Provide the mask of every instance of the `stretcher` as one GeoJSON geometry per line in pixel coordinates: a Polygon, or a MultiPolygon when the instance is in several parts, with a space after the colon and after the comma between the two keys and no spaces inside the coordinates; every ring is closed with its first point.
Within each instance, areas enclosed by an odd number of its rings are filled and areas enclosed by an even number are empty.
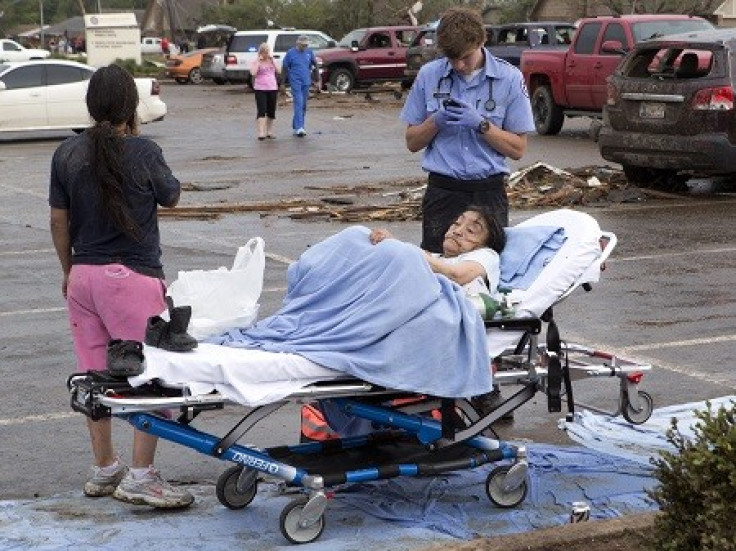
{"type": "Polygon", "coordinates": [[[202,342],[194,353],[176,354],[146,346],[146,373],[130,380],[111,379],[102,372],[73,374],[68,381],[72,408],[95,420],[112,416],[126,420],[138,429],[233,464],[217,480],[216,495],[225,508],[242,509],[252,502],[262,477],[274,478],[300,492],[283,510],[278,523],[283,536],[292,543],[308,543],[320,538],[325,526],[325,509],[334,489],[340,485],[403,476],[427,476],[495,463],[486,478],[485,489],[490,502],[501,508],[517,507],[528,492],[526,448],[497,438],[491,426],[507,413],[519,408],[538,393],[546,394],[549,412],[560,412],[565,401],[568,415],[575,413],[572,383],[581,378],[615,377],[619,383],[619,412],[631,423],[644,423],[653,410],[652,398],[637,386],[650,366],[561,340],[552,307],[579,287],[589,288],[616,244],[616,236],[602,231],[590,216],[572,211],[554,211],[526,222],[533,224],[558,225],[566,230],[565,244],[551,257],[533,283],[525,289],[512,291],[508,298],[515,307],[515,316],[485,321],[490,363],[494,366],[493,383],[515,387],[503,403],[491,412],[477,412],[469,396],[431,396],[400,388],[390,388],[324,367],[298,354],[231,348],[202,342]],[[287,404],[317,401],[348,418],[356,419],[371,429],[323,442],[314,441],[262,449],[239,443],[252,427],[287,404]],[[233,403],[248,405],[250,409],[223,437],[203,432],[193,426],[197,416],[233,403]],[[170,419],[157,414],[162,410],[178,410],[178,417],[170,419]]]}

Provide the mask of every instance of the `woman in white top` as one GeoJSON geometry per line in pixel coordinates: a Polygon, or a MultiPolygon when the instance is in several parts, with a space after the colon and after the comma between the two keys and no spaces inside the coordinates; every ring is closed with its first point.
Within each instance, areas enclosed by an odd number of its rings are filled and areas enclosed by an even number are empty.
{"type": "MultiPolygon", "coordinates": [[[[468,294],[475,294],[481,292],[495,294],[500,277],[499,254],[506,242],[505,232],[485,206],[468,206],[444,234],[442,255],[425,251],[426,259],[432,271],[443,275],[463,286],[468,294]]],[[[383,228],[371,231],[370,241],[375,244],[393,236],[383,228]]]]}

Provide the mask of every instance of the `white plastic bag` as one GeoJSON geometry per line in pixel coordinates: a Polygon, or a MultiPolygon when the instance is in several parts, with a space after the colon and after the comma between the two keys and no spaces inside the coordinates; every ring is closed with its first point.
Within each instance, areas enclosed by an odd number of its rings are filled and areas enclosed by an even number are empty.
{"type": "Polygon", "coordinates": [[[264,242],[262,238],[257,237],[249,240],[247,244],[239,248],[230,271],[224,267],[214,270],[202,270],[180,271],[176,280],[170,284],[167,294],[172,298],[176,306],[192,306],[192,317],[187,331],[198,340],[222,333],[225,330],[233,327],[244,328],[251,327],[257,318],[260,296],[262,291],[265,262],[264,242]]]}

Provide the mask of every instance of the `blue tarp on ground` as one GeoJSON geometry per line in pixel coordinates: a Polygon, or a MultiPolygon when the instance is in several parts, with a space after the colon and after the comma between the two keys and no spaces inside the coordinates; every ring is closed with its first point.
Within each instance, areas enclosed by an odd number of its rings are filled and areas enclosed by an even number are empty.
{"type": "MultiPolygon", "coordinates": [[[[654,508],[644,490],[652,485],[651,469],[637,463],[577,446],[568,448],[533,444],[529,446],[530,479],[529,494],[523,505],[515,509],[499,509],[492,505],[485,493],[486,476],[493,466],[428,478],[401,478],[343,487],[327,507],[325,532],[319,540],[300,549],[354,550],[356,540],[365,548],[415,549],[434,543],[525,531],[567,523],[572,501],[586,501],[591,504],[591,518],[608,518],[654,508]]],[[[17,550],[134,551],[161,551],[179,548],[210,551],[247,546],[248,550],[286,548],[290,546],[279,532],[279,514],[292,496],[280,495],[274,484],[261,484],[255,500],[245,510],[233,511],[219,505],[212,486],[197,486],[192,489],[197,501],[190,509],[178,512],[161,512],[118,502],[110,498],[89,499],[82,496],[81,491],[36,500],[0,502],[0,548],[17,550]]]]}
{"type": "MultiPolygon", "coordinates": [[[[590,505],[592,520],[657,509],[645,491],[655,483],[649,458],[668,446],[665,436],[671,417],[677,417],[686,435],[694,420],[693,410],[705,407],[701,402],[657,409],[645,425],[632,426],[620,418],[583,412],[571,423],[562,423],[572,438],[590,447],[566,447],[532,444],[528,446],[530,470],[528,498],[516,509],[497,509],[485,496],[485,478],[494,465],[432,478],[402,478],[342,487],[327,508],[325,532],[317,542],[300,546],[300,550],[354,551],[356,547],[410,551],[432,544],[534,530],[568,522],[572,501],[585,501],[590,505]]],[[[197,502],[185,512],[163,512],[121,503],[110,498],[88,499],[80,491],[34,500],[0,501],[0,550],[49,551],[73,549],[77,551],[167,551],[174,549],[213,551],[246,548],[250,551],[294,548],[279,534],[279,514],[292,497],[279,493],[276,484],[263,484],[253,502],[244,510],[228,510],[218,503],[212,485],[190,486],[197,502]]],[[[735,396],[710,401],[714,408],[731,405],[735,396]]]]}

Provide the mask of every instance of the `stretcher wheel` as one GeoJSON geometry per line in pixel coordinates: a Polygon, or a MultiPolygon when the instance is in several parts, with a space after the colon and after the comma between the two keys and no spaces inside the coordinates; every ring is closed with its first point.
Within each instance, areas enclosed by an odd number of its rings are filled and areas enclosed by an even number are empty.
{"type": "Polygon", "coordinates": [[[622,415],[627,421],[633,424],[641,424],[647,421],[653,412],[653,398],[647,392],[641,391],[637,391],[640,407],[637,411],[628,399],[628,394],[624,394],[624,403],[622,409],[622,415]]]}
{"type": "Polygon", "coordinates": [[[216,486],[216,495],[221,504],[230,509],[242,509],[251,503],[255,496],[257,491],[256,471],[251,469],[247,469],[244,474],[245,478],[243,488],[238,488],[238,483],[244,468],[240,465],[235,465],[223,472],[218,479],[216,486]]]}
{"type": "Polygon", "coordinates": [[[486,481],[486,492],[488,497],[493,504],[501,508],[513,508],[520,504],[525,499],[528,489],[527,481],[522,479],[521,483],[512,488],[506,488],[506,479],[511,468],[508,464],[494,468],[489,474],[486,481]]]}
{"type": "Polygon", "coordinates": [[[279,519],[281,533],[290,542],[296,544],[309,543],[318,539],[324,531],[325,525],[325,518],[323,513],[319,517],[312,521],[307,525],[300,524],[300,519],[309,499],[305,497],[294,500],[283,509],[279,519]]]}

